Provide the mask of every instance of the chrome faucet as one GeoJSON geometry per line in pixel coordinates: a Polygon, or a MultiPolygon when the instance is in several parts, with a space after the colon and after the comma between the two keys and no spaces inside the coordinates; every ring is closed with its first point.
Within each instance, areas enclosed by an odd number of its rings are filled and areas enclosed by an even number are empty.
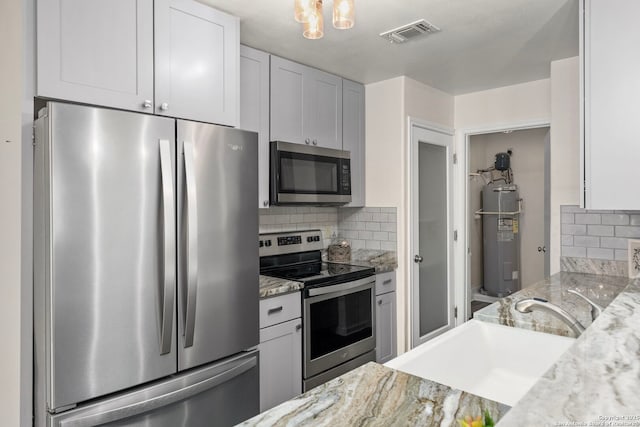
{"type": "Polygon", "coordinates": [[[575,290],[569,289],[571,290],[567,290],[567,292],[571,293],[583,299],[588,303],[591,305],[591,313],[592,321],[596,319],[602,312],[603,311],[603,307],[598,304],[594,302],[590,299],[583,295],[579,292],[575,290]]]}
{"type": "Polygon", "coordinates": [[[515,305],[516,310],[522,313],[529,313],[535,310],[545,311],[563,321],[574,333],[577,337],[585,330],[584,326],[573,316],[564,309],[541,298],[533,297],[535,298],[529,298],[518,301],[515,305]]]}

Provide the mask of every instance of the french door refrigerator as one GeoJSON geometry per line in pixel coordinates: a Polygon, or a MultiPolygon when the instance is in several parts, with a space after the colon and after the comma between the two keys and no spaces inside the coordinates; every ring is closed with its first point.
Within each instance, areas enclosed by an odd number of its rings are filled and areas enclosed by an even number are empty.
{"type": "Polygon", "coordinates": [[[213,426],[234,424],[259,413],[258,354],[258,282],[257,147],[257,134],[230,128],[121,111],[49,102],[36,122],[34,240],[35,425],[52,426],[213,426]]]}

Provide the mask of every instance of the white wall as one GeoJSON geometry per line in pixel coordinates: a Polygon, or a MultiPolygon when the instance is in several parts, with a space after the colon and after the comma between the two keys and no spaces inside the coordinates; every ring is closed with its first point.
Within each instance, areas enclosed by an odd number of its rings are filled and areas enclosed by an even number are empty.
{"type": "Polygon", "coordinates": [[[21,357],[21,261],[22,195],[21,191],[22,173],[22,146],[21,142],[22,108],[22,2],[18,0],[3,0],[0,4],[0,56],[2,60],[0,71],[0,197],[2,204],[0,211],[0,325],[0,341],[2,348],[0,352],[0,411],[3,426],[20,426],[21,357]]]}
{"type": "MultiPolygon", "coordinates": [[[[544,279],[544,255],[536,249],[544,244],[544,167],[545,139],[549,129],[544,127],[534,129],[520,130],[510,133],[496,133],[477,135],[470,137],[469,163],[471,171],[488,168],[494,163],[496,153],[512,149],[511,165],[514,176],[514,183],[518,185],[520,196],[523,200],[524,213],[520,217],[520,237],[521,261],[520,270],[522,287],[525,287],[544,279]]],[[[483,241],[481,219],[474,219],[473,212],[480,210],[481,198],[480,193],[485,183],[480,177],[470,181],[470,219],[469,223],[471,252],[470,257],[472,286],[483,284],[482,249],[483,241]]]]}
{"type": "Polygon", "coordinates": [[[453,128],[453,97],[445,93],[403,76],[397,78],[366,85],[366,206],[396,207],[398,219],[397,232],[398,244],[397,297],[398,343],[398,353],[408,350],[409,340],[410,320],[407,314],[409,287],[407,265],[409,240],[408,235],[409,196],[407,169],[409,148],[407,140],[408,117],[419,119],[449,128],[453,128]]]}
{"type": "Polygon", "coordinates": [[[579,58],[575,57],[551,63],[551,169],[551,261],[550,270],[552,275],[560,270],[561,240],[561,220],[560,205],[578,205],[580,201],[580,194],[579,139],[579,58]]]}

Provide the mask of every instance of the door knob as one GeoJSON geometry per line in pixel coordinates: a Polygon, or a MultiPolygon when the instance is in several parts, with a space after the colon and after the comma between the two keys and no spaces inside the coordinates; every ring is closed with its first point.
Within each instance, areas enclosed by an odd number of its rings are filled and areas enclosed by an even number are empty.
{"type": "Polygon", "coordinates": [[[169,108],[169,104],[165,102],[166,103],[161,103],[160,108],[160,110],[165,111],[167,111],[169,108]]]}
{"type": "Polygon", "coordinates": [[[541,252],[546,253],[546,246],[545,246],[540,247],[539,245],[538,250],[538,252],[541,252]]]}
{"type": "Polygon", "coordinates": [[[314,139],[312,142],[313,145],[317,145],[317,140],[314,139]]]}
{"type": "Polygon", "coordinates": [[[152,101],[150,100],[145,100],[143,104],[143,108],[148,109],[152,107],[152,101]]]}
{"type": "Polygon", "coordinates": [[[308,146],[310,144],[310,140],[311,139],[307,138],[306,137],[305,142],[308,146]]]}
{"type": "Polygon", "coordinates": [[[415,255],[414,260],[415,263],[421,263],[423,261],[423,257],[419,255],[415,255]]]}

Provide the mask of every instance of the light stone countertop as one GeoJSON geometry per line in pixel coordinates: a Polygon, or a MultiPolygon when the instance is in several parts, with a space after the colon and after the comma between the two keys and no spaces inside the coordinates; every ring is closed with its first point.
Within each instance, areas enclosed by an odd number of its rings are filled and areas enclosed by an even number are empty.
{"type": "Polygon", "coordinates": [[[267,276],[259,275],[259,297],[262,299],[299,291],[304,287],[303,283],[295,281],[267,276]]]}
{"type": "MultiPolygon", "coordinates": [[[[581,425],[640,426],[640,279],[630,283],[609,305],[604,311],[519,402],[511,410],[498,425],[502,426],[538,426],[581,425]]],[[[608,276],[599,276],[605,280],[608,276]]]]}
{"type": "Polygon", "coordinates": [[[255,426],[332,426],[452,426],[459,427],[457,420],[467,415],[479,415],[486,408],[495,420],[499,420],[508,410],[507,406],[427,380],[371,362],[328,382],[242,423],[244,427],[255,426]]]}
{"type": "Polygon", "coordinates": [[[576,317],[586,329],[592,322],[591,317],[591,306],[581,298],[566,291],[570,289],[576,290],[588,298],[606,308],[614,299],[630,282],[629,278],[590,274],[561,272],[548,279],[528,287],[496,302],[474,313],[474,318],[483,321],[564,336],[575,336],[568,326],[560,320],[544,312],[521,313],[514,309],[514,303],[524,298],[539,297],[563,308],[576,317]]]}
{"type": "MultiPolygon", "coordinates": [[[[365,249],[352,249],[350,261],[340,262],[341,263],[375,268],[377,274],[396,270],[398,265],[396,251],[389,251],[365,249]]],[[[326,258],[326,251],[323,256],[326,258]]],[[[330,261],[334,263],[338,261],[330,261]]]]}

